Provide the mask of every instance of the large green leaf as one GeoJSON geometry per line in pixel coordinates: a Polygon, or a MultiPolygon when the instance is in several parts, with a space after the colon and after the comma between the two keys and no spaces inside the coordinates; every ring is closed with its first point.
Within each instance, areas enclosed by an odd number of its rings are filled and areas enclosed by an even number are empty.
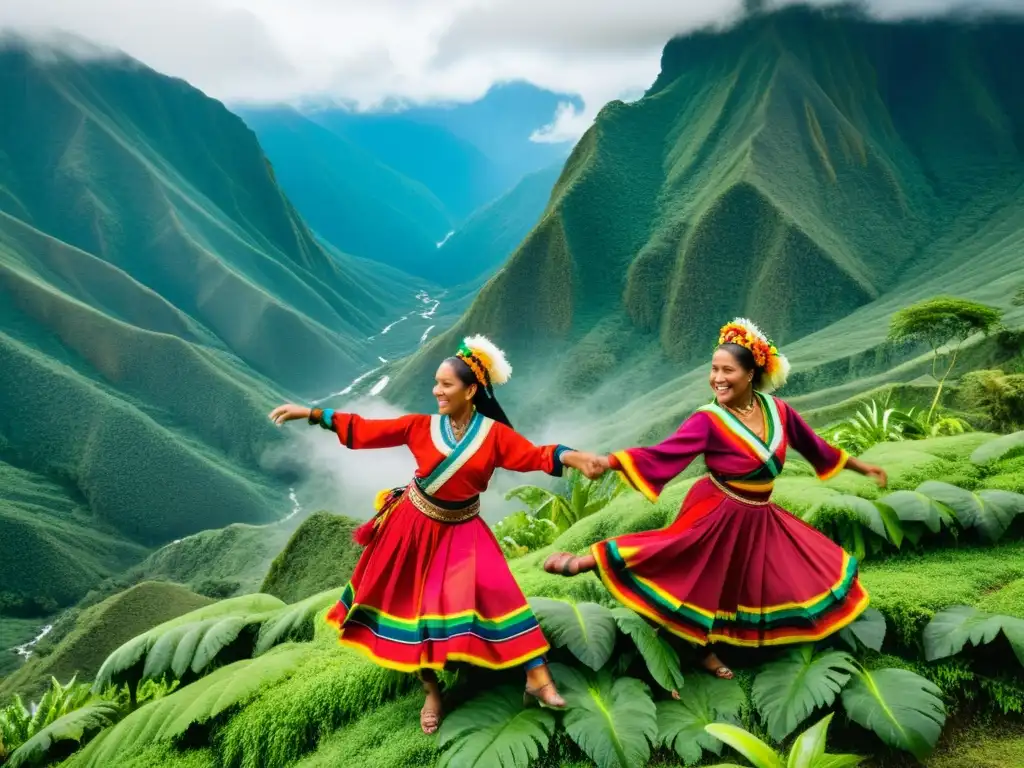
{"type": "Polygon", "coordinates": [[[873,731],[888,745],[911,753],[922,761],[938,741],[946,716],[940,690],[928,680],[908,670],[896,669],[866,670],[860,668],[843,691],[841,697],[844,708],[850,719],[867,729],[873,731]]]}
{"type": "Polygon", "coordinates": [[[902,544],[904,533],[898,516],[892,508],[882,503],[874,502],[852,494],[842,494],[829,497],[826,503],[833,507],[841,507],[853,513],[863,526],[871,530],[874,534],[898,547],[902,544]]]}
{"type": "Polygon", "coordinates": [[[599,768],[632,768],[646,764],[650,757],[651,743],[655,742],[657,734],[657,717],[656,708],[647,686],[637,679],[626,677],[614,679],[608,669],[593,673],[559,664],[552,664],[551,669],[566,703],[563,725],[568,735],[599,768]]]}
{"type": "Polygon", "coordinates": [[[8,768],[14,768],[39,762],[43,759],[55,744],[65,741],[81,743],[86,735],[107,727],[120,719],[121,711],[119,704],[108,701],[98,701],[70,712],[55,720],[26,741],[17,749],[13,751],[7,764],[8,768]]]}
{"type": "Polygon", "coordinates": [[[283,645],[256,659],[245,659],[221,668],[198,680],[139,708],[112,728],[100,733],[70,764],[74,768],[102,768],[117,764],[119,758],[136,753],[151,744],[181,736],[192,724],[202,724],[224,711],[247,701],[263,687],[272,685],[291,675],[311,651],[310,647],[283,645]]]}
{"type": "Polygon", "coordinates": [[[550,508],[560,500],[560,496],[550,490],[532,485],[520,485],[512,489],[505,494],[505,500],[519,499],[533,515],[551,518],[552,511],[550,508]]]}
{"type": "MultiPolygon", "coordinates": [[[[744,729],[735,725],[720,723],[713,723],[705,726],[705,730],[712,736],[728,745],[745,757],[755,768],[786,768],[784,761],[775,750],[758,738],[744,729]]],[[[731,764],[719,764],[712,768],[740,768],[731,764]]]]}
{"type": "Polygon", "coordinates": [[[254,655],[261,655],[276,645],[286,640],[312,640],[314,630],[313,622],[321,610],[335,603],[342,588],[332,588],[294,604],[281,608],[264,621],[260,628],[255,648],[254,655]]]}
{"type": "Polygon", "coordinates": [[[703,749],[721,755],[722,743],[704,729],[706,725],[717,722],[738,724],[741,711],[745,702],[745,695],[738,681],[720,679],[702,675],[692,679],[680,691],[680,701],[662,701],[657,703],[658,743],[674,751],[687,766],[701,761],[703,749]]]}
{"type": "Polygon", "coordinates": [[[478,696],[455,710],[444,719],[438,733],[440,747],[450,747],[441,756],[437,768],[527,768],[548,746],[555,727],[555,717],[550,711],[540,708],[524,708],[522,688],[515,686],[505,686],[478,696]]]}
{"type": "Polygon", "coordinates": [[[657,632],[645,619],[638,614],[624,607],[618,607],[611,611],[621,631],[630,636],[646,663],[649,671],[656,682],[666,690],[682,690],[684,679],[680,666],[680,661],[677,653],[661,634],[657,632]]]}
{"type": "Polygon", "coordinates": [[[1001,459],[1012,451],[1024,450],[1024,431],[1017,431],[988,441],[978,447],[970,456],[970,461],[981,466],[1001,459]]]}
{"type": "Polygon", "coordinates": [[[833,717],[833,713],[829,713],[810,728],[801,733],[794,742],[790,750],[785,768],[844,768],[857,765],[864,759],[855,755],[829,755],[825,752],[828,727],[833,717]]]}
{"type": "Polygon", "coordinates": [[[899,519],[904,522],[915,522],[923,524],[933,533],[938,534],[944,524],[948,527],[954,524],[955,520],[947,509],[925,494],[916,491],[900,490],[883,496],[879,502],[894,510],[899,519]]]}
{"type": "Polygon", "coordinates": [[[1024,511],[1024,495],[1007,491],[987,489],[975,493],[941,481],[927,481],[918,486],[917,491],[944,505],[950,509],[964,528],[977,528],[987,540],[995,541],[1001,538],[1015,517],[1024,511]]]}
{"type": "MultiPolygon", "coordinates": [[[[265,618],[273,612],[285,607],[286,603],[270,595],[257,593],[219,601],[163,623],[128,641],[108,655],[97,674],[92,690],[98,693],[112,684],[141,679],[146,658],[163,635],[185,625],[193,625],[210,620],[232,616],[240,616],[265,618]]],[[[173,659],[173,655],[164,664],[164,669],[168,668],[173,659]]]]}
{"type": "Polygon", "coordinates": [[[756,677],[752,688],[752,702],[766,722],[768,733],[777,743],[789,736],[816,708],[830,706],[856,669],[853,659],[843,651],[825,651],[815,654],[812,645],[802,645],[790,651],[783,657],[766,665],[756,677]]]}
{"type": "Polygon", "coordinates": [[[146,656],[142,675],[143,679],[158,679],[169,673],[180,680],[187,672],[199,673],[223,650],[237,640],[241,631],[251,623],[256,623],[260,620],[245,616],[227,616],[214,618],[174,627],[158,636],[146,656]]]}
{"type": "Polygon", "coordinates": [[[595,671],[601,669],[609,660],[613,651],[617,635],[616,621],[608,608],[592,602],[573,602],[556,599],[533,597],[529,601],[548,640],[554,647],[567,647],[574,656],[595,671]]]}
{"type": "Polygon", "coordinates": [[[883,614],[874,608],[868,608],[852,623],[841,631],[838,636],[848,643],[852,650],[856,651],[858,641],[866,647],[877,652],[881,650],[887,630],[886,622],[883,614]]]}
{"type": "Polygon", "coordinates": [[[975,646],[990,643],[1002,632],[1009,642],[1020,663],[1024,666],[1024,619],[988,613],[969,606],[952,606],[936,614],[925,628],[923,638],[926,659],[930,661],[958,654],[968,642],[975,646]]]}

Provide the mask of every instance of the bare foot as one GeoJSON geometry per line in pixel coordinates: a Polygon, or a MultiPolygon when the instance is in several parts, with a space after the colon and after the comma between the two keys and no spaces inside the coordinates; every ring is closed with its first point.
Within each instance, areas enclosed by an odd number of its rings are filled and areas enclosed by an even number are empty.
{"type": "Polygon", "coordinates": [[[528,697],[534,697],[543,705],[554,708],[563,708],[566,704],[565,700],[560,696],[546,664],[528,670],[524,698],[524,706],[528,701],[528,697]]]}
{"type": "Polygon", "coordinates": [[[720,679],[733,679],[733,672],[726,666],[719,659],[713,652],[709,652],[704,658],[702,662],[706,669],[714,674],[720,679]]]}
{"type": "Polygon", "coordinates": [[[425,678],[422,685],[426,694],[425,702],[420,714],[420,722],[423,733],[430,735],[436,732],[442,719],[443,709],[441,696],[436,677],[425,678]]]}

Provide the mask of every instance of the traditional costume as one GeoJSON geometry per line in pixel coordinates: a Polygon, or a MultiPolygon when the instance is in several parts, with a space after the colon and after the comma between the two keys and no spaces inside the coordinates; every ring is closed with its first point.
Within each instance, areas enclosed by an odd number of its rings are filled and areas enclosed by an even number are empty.
{"type": "MultiPolygon", "coordinates": [[[[315,411],[309,419],[334,432],[345,447],[358,450],[406,446],[414,455],[418,467],[410,484],[378,495],[378,514],[357,532],[357,540],[367,546],[338,602],[327,615],[327,621],[340,630],[340,642],[359,651],[381,666],[402,671],[443,668],[449,662],[461,662],[496,670],[523,664],[528,668],[542,663],[548,644],[488,525],[479,517],[480,499],[496,467],[518,472],[542,471],[559,477],[564,469],[560,458],[571,449],[560,445],[536,446],[508,426],[474,412],[462,438],[457,440],[447,415],[409,415],[391,419],[369,419],[329,410],[315,411]]],[[[510,371],[500,352],[481,337],[472,337],[465,342],[457,355],[468,364],[486,391],[507,379],[510,371]]]]}
{"type": "Polygon", "coordinates": [[[608,461],[637,490],[654,502],[666,485],[702,453],[709,473],[692,486],[675,521],[663,529],[621,536],[594,544],[591,549],[600,579],[620,602],[683,639],[701,645],[718,642],[741,646],[769,646],[820,640],[851,623],[868,605],[869,597],[857,578],[857,560],[816,529],[770,501],[775,478],[781,473],[789,448],[803,455],[823,481],[841,472],[849,456],[821,439],[791,406],[769,394],[784,381],[789,364],[751,322],[741,319],[724,327],[718,343],[738,343],[750,349],[765,373],[761,391],[755,392],[765,423],[763,440],[727,409],[714,402],[698,408],[672,435],[653,447],[625,449],[612,454],[608,461]]]}

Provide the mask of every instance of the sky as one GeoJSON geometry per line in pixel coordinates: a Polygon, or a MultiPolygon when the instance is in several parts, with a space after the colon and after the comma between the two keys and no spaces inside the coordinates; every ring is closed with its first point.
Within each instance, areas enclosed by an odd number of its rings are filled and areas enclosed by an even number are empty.
{"type": "MultiPolygon", "coordinates": [[[[603,105],[615,98],[637,99],[657,77],[662,46],[674,35],[712,24],[728,24],[740,15],[745,0],[5,0],[0,3],[0,28],[49,40],[55,28],[125,52],[157,70],[183,79],[228,104],[337,101],[372,110],[395,99],[419,104],[477,100],[495,83],[521,79],[555,92],[580,95],[584,104],[582,111],[565,104],[533,138],[542,141],[572,141],[580,136],[603,105]]],[[[886,18],[940,14],[965,6],[964,0],[863,0],[873,14],[886,18]]],[[[968,0],[972,9],[1021,10],[1024,0],[968,0]]],[[[837,0],[812,0],[815,5],[835,5],[837,0]]],[[[790,4],[790,0],[768,0],[768,5],[790,4]]]]}

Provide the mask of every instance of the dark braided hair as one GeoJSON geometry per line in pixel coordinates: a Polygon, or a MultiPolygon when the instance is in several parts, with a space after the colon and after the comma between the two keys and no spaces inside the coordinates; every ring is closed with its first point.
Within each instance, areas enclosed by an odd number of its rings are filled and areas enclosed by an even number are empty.
{"type": "Polygon", "coordinates": [[[480,414],[497,422],[502,423],[511,428],[512,424],[494,395],[489,379],[489,375],[485,366],[480,365],[487,381],[481,382],[470,366],[461,358],[457,356],[452,356],[443,361],[450,365],[461,382],[467,387],[476,383],[477,390],[472,400],[472,404],[480,414]]]}

